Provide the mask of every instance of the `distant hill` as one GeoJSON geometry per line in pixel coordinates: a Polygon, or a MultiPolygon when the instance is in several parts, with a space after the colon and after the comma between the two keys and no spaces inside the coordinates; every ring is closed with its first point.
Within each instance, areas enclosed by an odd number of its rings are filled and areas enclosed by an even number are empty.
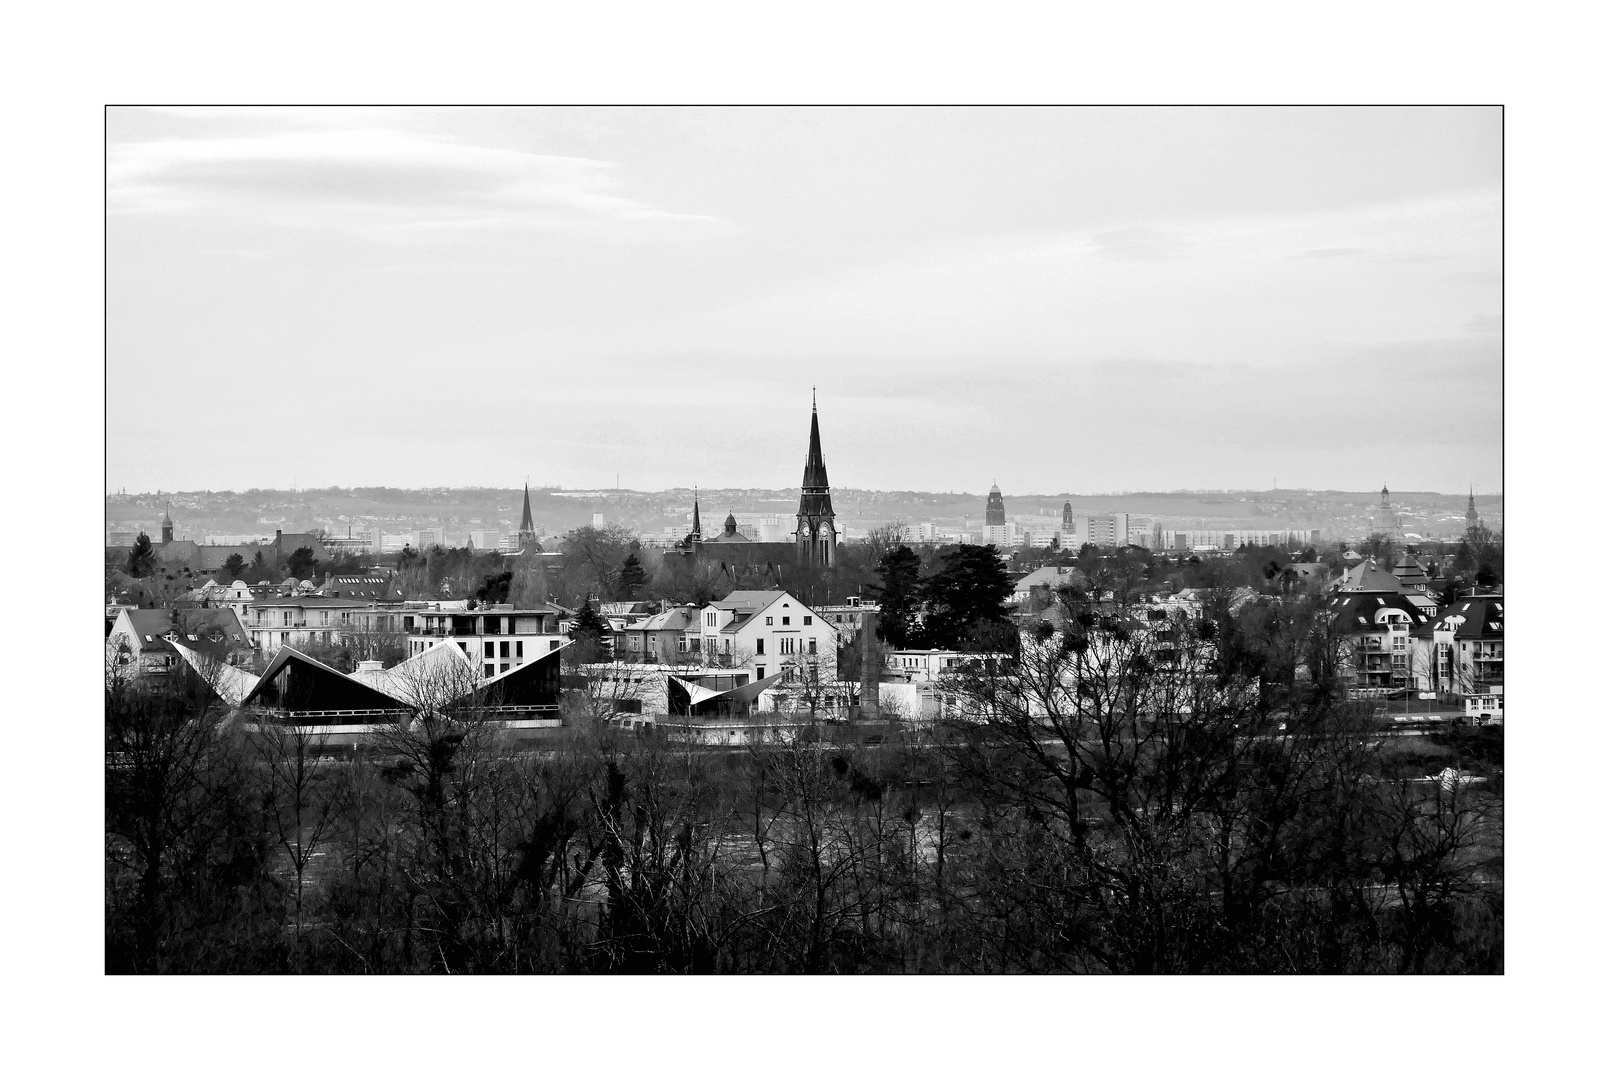
{"type": "MultiPolygon", "coordinates": [[[[471,529],[513,531],[520,520],[521,488],[448,488],[408,489],[373,487],[112,494],[105,499],[108,531],[145,531],[157,537],[165,505],[171,507],[176,536],[200,540],[206,535],[261,535],[321,528],[342,536],[350,528],[378,528],[393,533],[441,527],[451,543],[461,543],[471,529]]],[[[1004,494],[1007,515],[1020,520],[1038,517],[1059,520],[1064,502],[1077,514],[1119,511],[1157,521],[1165,528],[1318,528],[1326,539],[1367,535],[1374,527],[1380,493],[1278,489],[1273,491],[1195,491],[1104,494],[1004,494]]],[[[558,534],[592,522],[594,513],[645,535],[683,526],[693,503],[693,489],[646,492],[627,490],[576,491],[544,487],[531,489],[534,519],[545,534],[558,534]]],[[[891,521],[956,528],[981,526],[986,492],[879,491],[844,488],[831,493],[840,524],[857,533],[891,521]]],[[[777,515],[789,526],[799,498],[798,489],[700,489],[701,514],[707,528],[717,525],[728,513],[777,515]]],[[[1430,536],[1461,533],[1467,495],[1426,492],[1395,492],[1391,500],[1405,530],[1430,536]]],[[[1476,508],[1490,526],[1501,528],[1503,497],[1499,495],[1476,496],[1476,508]]]]}

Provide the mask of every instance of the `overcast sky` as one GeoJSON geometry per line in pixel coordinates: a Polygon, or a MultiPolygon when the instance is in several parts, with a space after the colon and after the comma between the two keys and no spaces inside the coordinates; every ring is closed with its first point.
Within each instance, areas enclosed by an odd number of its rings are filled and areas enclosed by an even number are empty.
{"type": "Polygon", "coordinates": [[[108,125],[108,483],[114,489],[543,484],[639,488],[798,485],[803,468],[812,386],[818,387],[825,457],[835,487],[980,491],[996,480],[1007,493],[1286,487],[1501,490],[1501,116],[1497,109],[284,110],[111,110],[108,125]]]}

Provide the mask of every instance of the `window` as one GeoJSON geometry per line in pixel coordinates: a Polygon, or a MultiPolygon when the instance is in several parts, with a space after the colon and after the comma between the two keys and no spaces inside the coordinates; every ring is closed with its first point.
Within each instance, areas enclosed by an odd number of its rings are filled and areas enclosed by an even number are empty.
{"type": "Polygon", "coordinates": [[[790,624],[790,616],[782,616],[782,625],[786,626],[790,624]]]}
{"type": "Polygon", "coordinates": [[[808,642],[808,654],[817,654],[817,642],[815,638],[810,638],[808,642]]]}
{"type": "Polygon", "coordinates": [[[804,626],[809,626],[813,625],[813,620],[812,616],[804,616],[802,621],[804,626]]]}
{"type": "Polygon", "coordinates": [[[550,651],[556,650],[560,645],[560,643],[557,639],[550,641],[549,646],[550,651]]]}
{"type": "MultiPolygon", "coordinates": [[[[510,643],[506,640],[499,643],[499,652],[500,658],[507,659],[510,655],[510,643]]],[[[508,665],[504,665],[505,669],[508,665]]]]}
{"type": "Polygon", "coordinates": [[[765,639],[762,637],[756,639],[756,647],[755,651],[756,655],[763,655],[765,652],[765,639]]]}
{"type": "Polygon", "coordinates": [[[467,656],[468,651],[467,642],[459,642],[462,652],[467,656]]]}
{"type": "Polygon", "coordinates": [[[762,665],[758,665],[755,670],[757,680],[765,678],[766,668],[762,665]]]}
{"type": "Polygon", "coordinates": [[[773,617],[768,616],[765,620],[765,625],[769,626],[773,625],[773,617]]]}
{"type": "Polygon", "coordinates": [[[484,676],[489,678],[494,675],[495,664],[488,663],[484,665],[484,676]]]}
{"type": "Polygon", "coordinates": [[[515,641],[515,654],[516,658],[523,658],[523,641],[515,641]]]}
{"type": "Polygon", "coordinates": [[[487,658],[492,658],[495,654],[495,650],[494,643],[490,642],[486,642],[484,645],[484,656],[487,658]]]}
{"type": "Polygon", "coordinates": [[[779,640],[779,647],[778,651],[783,654],[793,654],[795,650],[796,639],[789,637],[784,637],[779,640]]]}
{"type": "Polygon", "coordinates": [[[500,672],[507,672],[510,668],[510,663],[500,663],[500,672]]]}

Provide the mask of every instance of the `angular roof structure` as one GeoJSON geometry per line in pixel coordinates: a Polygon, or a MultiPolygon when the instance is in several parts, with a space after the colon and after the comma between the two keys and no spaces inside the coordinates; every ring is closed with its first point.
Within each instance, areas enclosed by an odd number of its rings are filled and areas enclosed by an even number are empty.
{"type": "Polygon", "coordinates": [[[248,671],[207,657],[181,644],[173,643],[172,648],[200,675],[204,678],[223,701],[232,706],[239,706],[256,686],[259,677],[248,671]]]}
{"type": "Polygon", "coordinates": [[[733,712],[745,713],[764,691],[782,679],[785,673],[779,672],[768,677],[726,690],[713,690],[674,676],[667,676],[669,683],[667,698],[671,713],[678,715],[729,715],[733,712]]]}
{"type": "Polygon", "coordinates": [[[256,705],[272,709],[300,712],[388,712],[407,711],[411,703],[385,693],[289,646],[283,646],[276,654],[258,681],[239,703],[243,706],[256,705]]]}

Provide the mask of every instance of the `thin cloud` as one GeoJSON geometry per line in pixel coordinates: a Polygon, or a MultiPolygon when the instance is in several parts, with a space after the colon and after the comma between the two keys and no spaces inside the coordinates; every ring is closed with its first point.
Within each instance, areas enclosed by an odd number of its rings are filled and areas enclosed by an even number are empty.
{"type": "Polygon", "coordinates": [[[249,138],[171,139],[112,146],[108,166],[108,203],[113,213],[177,214],[210,210],[258,215],[296,224],[394,230],[459,228],[560,227],[593,224],[710,223],[716,218],[668,211],[622,194],[612,163],[591,159],[489,148],[382,129],[282,133],[249,138]]]}

